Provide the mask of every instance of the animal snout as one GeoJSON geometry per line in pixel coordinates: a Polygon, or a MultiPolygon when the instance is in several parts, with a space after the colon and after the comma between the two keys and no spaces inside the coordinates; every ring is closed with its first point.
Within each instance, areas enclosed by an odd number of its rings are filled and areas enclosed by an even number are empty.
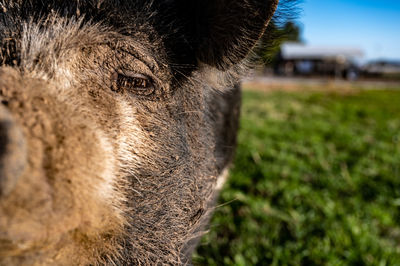
{"type": "Polygon", "coordinates": [[[0,107],[0,198],[6,196],[11,193],[18,181],[18,179],[24,171],[26,163],[26,144],[21,130],[7,109],[2,104],[0,107]]]}

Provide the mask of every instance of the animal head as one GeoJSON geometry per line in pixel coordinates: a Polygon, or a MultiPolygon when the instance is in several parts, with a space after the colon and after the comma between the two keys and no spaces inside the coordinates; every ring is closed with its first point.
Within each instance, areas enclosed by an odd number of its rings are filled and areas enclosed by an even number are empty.
{"type": "Polygon", "coordinates": [[[175,0],[152,1],[116,0],[65,1],[61,0],[0,0],[0,7],[0,169],[0,265],[40,265],[47,264],[67,265],[187,263],[194,242],[201,234],[216,195],[219,177],[230,160],[235,140],[239,104],[237,78],[240,66],[263,32],[277,5],[277,0],[202,0],[197,1],[175,0]]]}

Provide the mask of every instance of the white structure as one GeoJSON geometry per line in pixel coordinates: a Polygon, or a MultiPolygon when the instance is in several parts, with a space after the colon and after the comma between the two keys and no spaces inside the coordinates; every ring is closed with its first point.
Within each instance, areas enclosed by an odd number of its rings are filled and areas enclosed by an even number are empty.
{"type": "Polygon", "coordinates": [[[348,60],[355,60],[363,57],[364,55],[363,51],[357,48],[351,47],[318,46],[314,46],[296,43],[284,43],[281,47],[281,55],[283,59],[288,60],[329,60],[341,58],[344,58],[348,60]]]}
{"type": "Polygon", "coordinates": [[[349,79],[355,79],[358,77],[359,69],[358,61],[365,55],[361,49],[350,47],[318,46],[314,46],[297,43],[284,43],[281,47],[275,70],[278,74],[289,75],[293,75],[297,74],[304,75],[328,75],[337,77],[337,78],[341,77],[349,79]]]}

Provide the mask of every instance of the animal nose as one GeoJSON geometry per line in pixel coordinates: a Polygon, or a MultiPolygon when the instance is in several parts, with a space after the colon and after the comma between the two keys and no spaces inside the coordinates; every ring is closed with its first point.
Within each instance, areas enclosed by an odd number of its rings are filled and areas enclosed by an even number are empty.
{"type": "Polygon", "coordinates": [[[7,109],[2,105],[0,105],[0,199],[10,194],[16,185],[18,180],[25,168],[27,160],[26,157],[26,146],[24,137],[20,128],[7,109]]]}

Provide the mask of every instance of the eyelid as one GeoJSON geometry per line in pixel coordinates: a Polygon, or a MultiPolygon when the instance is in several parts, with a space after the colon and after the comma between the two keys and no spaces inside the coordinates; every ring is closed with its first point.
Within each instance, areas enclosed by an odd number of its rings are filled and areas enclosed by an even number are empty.
{"type": "Polygon", "coordinates": [[[117,73],[128,77],[131,78],[145,79],[149,80],[150,78],[150,77],[139,73],[127,70],[119,70],[117,73]]]}
{"type": "Polygon", "coordinates": [[[122,93],[126,93],[130,95],[134,95],[138,97],[146,97],[147,99],[154,98],[154,94],[158,94],[156,87],[154,85],[153,79],[147,75],[131,71],[121,70],[117,70],[111,77],[113,81],[111,86],[111,90],[115,92],[122,93]]]}

